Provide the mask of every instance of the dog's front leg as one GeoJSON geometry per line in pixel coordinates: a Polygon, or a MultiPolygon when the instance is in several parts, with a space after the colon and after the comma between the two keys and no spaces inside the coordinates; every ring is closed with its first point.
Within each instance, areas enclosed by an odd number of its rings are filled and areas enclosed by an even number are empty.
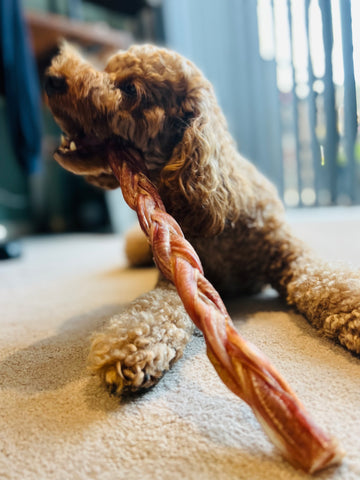
{"type": "Polygon", "coordinates": [[[109,324],[104,331],[96,335],[92,343],[89,358],[90,368],[100,376],[112,394],[120,395],[145,389],[154,385],[171,366],[175,361],[179,359],[194,330],[193,325],[183,306],[174,286],[162,278],[154,289],[136,299],[121,313],[111,318],[109,324]]]}
{"type": "Polygon", "coordinates": [[[309,249],[292,235],[289,229],[285,227],[278,235],[279,246],[276,258],[271,267],[274,286],[285,296],[289,304],[295,306],[299,312],[303,313],[309,321],[327,337],[335,339],[352,352],[360,354],[360,272],[343,268],[336,267],[320,259],[309,249]]]}

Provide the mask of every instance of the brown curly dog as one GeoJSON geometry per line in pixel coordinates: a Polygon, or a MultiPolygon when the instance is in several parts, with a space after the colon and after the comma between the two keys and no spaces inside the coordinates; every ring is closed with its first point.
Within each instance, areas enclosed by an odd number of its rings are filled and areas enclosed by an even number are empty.
{"type": "MultiPolygon", "coordinates": [[[[70,46],[65,43],[48,71],[45,87],[50,109],[65,135],[54,157],[67,170],[83,175],[91,182],[106,188],[119,186],[108,165],[106,153],[108,144],[133,147],[141,152],[152,180],[158,188],[168,212],[173,215],[200,256],[206,276],[223,295],[257,291],[269,283],[325,335],[338,341],[352,352],[360,353],[360,276],[358,272],[338,271],[315,257],[305,245],[293,236],[285,220],[284,209],[273,185],[251,164],[239,154],[227,128],[225,119],[218,105],[211,85],[191,62],[174,52],[148,45],[132,47],[111,57],[104,71],[98,71],[70,46]]],[[[131,303],[125,311],[111,319],[105,330],[94,337],[89,358],[91,366],[102,378],[112,393],[120,394],[125,391],[133,391],[153,385],[182,353],[193,331],[193,327],[173,286],[161,278],[154,289],[131,303]]]]}

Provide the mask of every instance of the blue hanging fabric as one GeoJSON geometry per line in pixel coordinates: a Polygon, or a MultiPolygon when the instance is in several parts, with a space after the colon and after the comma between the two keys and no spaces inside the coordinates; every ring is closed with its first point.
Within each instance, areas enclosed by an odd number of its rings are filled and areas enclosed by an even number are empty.
{"type": "Polygon", "coordinates": [[[39,81],[32,49],[25,21],[22,14],[20,0],[0,0],[0,71],[3,85],[1,89],[5,96],[6,111],[13,147],[18,161],[28,174],[39,170],[41,155],[41,98],[39,81]]]}

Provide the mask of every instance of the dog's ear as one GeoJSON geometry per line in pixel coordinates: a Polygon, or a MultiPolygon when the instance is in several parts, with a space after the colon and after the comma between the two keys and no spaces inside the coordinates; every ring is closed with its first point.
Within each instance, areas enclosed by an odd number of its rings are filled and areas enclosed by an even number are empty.
{"type": "Polygon", "coordinates": [[[183,115],[179,116],[168,116],[165,120],[163,126],[162,131],[158,137],[158,141],[161,145],[165,157],[172,159],[174,156],[174,149],[183,141],[184,133],[189,127],[193,118],[193,112],[188,112],[183,115]]]}
{"type": "Polygon", "coordinates": [[[191,89],[182,101],[181,107],[183,121],[182,138],[175,147],[169,160],[161,173],[161,193],[169,202],[173,209],[179,208],[178,215],[176,211],[171,212],[180,219],[187,215],[189,222],[193,221],[191,211],[196,217],[196,223],[201,233],[210,235],[218,233],[224,228],[226,217],[223,204],[225,198],[221,198],[221,192],[216,193],[222,186],[222,175],[219,169],[219,160],[221,148],[219,143],[222,133],[227,136],[225,120],[217,104],[211,85],[202,79],[200,84],[191,89]]]}

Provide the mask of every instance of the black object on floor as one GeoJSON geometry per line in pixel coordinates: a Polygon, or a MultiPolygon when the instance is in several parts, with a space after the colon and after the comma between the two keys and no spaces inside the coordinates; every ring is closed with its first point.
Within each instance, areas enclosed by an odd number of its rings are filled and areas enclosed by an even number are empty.
{"type": "Polygon", "coordinates": [[[22,253],[22,247],[21,242],[17,240],[12,240],[14,241],[8,241],[4,243],[0,243],[0,260],[14,259],[20,257],[22,253]]]}

